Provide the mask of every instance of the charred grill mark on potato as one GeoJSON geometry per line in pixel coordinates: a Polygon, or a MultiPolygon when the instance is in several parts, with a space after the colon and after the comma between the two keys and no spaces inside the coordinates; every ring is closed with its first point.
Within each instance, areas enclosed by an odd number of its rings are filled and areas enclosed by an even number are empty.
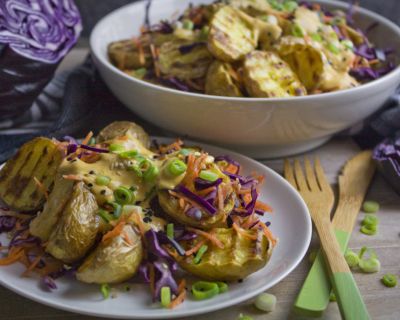
{"type": "Polygon", "coordinates": [[[206,80],[205,89],[205,93],[213,95],[239,97],[243,95],[238,85],[232,77],[229,71],[235,72],[230,64],[221,62],[216,60],[210,66],[207,73],[206,80]]]}

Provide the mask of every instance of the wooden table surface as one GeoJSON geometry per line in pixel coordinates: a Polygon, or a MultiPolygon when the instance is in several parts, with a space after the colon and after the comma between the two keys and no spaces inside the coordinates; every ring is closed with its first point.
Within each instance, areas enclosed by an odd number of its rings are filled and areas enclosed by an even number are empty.
{"type": "MultiPolygon", "coordinates": [[[[367,195],[367,199],[378,201],[381,206],[378,216],[380,221],[378,234],[374,236],[367,236],[359,232],[359,223],[362,219],[363,214],[359,214],[359,220],[354,229],[349,246],[352,250],[359,250],[363,245],[375,249],[382,265],[380,273],[368,274],[355,273],[354,275],[369,311],[373,319],[388,319],[395,320],[400,319],[400,286],[393,288],[386,288],[380,282],[380,278],[386,273],[392,273],[400,276],[400,198],[377,173],[367,195]]],[[[251,300],[229,308],[200,316],[191,316],[190,320],[216,319],[221,320],[235,320],[240,313],[252,316],[254,320],[269,319],[305,319],[294,315],[291,311],[293,303],[310,267],[307,255],[297,268],[283,280],[268,291],[277,296],[277,306],[275,311],[268,314],[257,311],[253,306],[251,300]]],[[[65,320],[84,320],[95,319],[95,317],[83,316],[51,308],[26,299],[0,286],[0,319],[14,320],[18,319],[65,320]]],[[[322,164],[332,184],[336,187],[336,178],[345,161],[360,150],[350,138],[336,138],[319,148],[309,153],[320,156],[322,164]]],[[[61,69],[68,69],[80,62],[86,54],[86,50],[75,49],[62,64],[61,69]]],[[[322,319],[340,319],[339,311],[336,303],[331,302],[322,319]]],[[[281,174],[282,171],[282,160],[261,161],[281,174]]],[[[318,248],[318,242],[314,235],[310,250],[318,248]]],[[[190,318],[180,318],[181,320],[190,318]]]]}

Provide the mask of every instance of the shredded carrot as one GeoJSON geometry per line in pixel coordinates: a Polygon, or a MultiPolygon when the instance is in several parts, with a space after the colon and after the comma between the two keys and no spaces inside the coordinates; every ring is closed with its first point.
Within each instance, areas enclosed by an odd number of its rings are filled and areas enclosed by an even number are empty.
{"type": "Polygon", "coordinates": [[[87,163],[92,163],[97,162],[100,158],[100,154],[95,152],[91,153],[87,155],[83,155],[81,158],[81,160],[87,163]]]}
{"type": "Polygon", "coordinates": [[[176,259],[178,258],[178,253],[174,250],[172,250],[165,245],[162,245],[162,247],[166,250],[169,255],[176,259]]]}
{"type": "Polygon", "coordinates": [[[24,251],[23,248],[17,248],[13,247],[9,252],[7,257],[3,258],[0,259],[0,265],[9,265],[17,261],[24,255],[24,251]]]}
{"type": "Polygon", "coordinates": [[[129,136],[125,135],[123,135],[118,137],[115,139],[125,141],[129,140],[129,136]]]}
{"type": "Polygon", "coordinates": [[[189,250],[188,249],[185,253],[186,256],[189,256],[197,252],[204,243],[205,245],[206,240],[202,240],[198,242],[194,247],[189,250]]]}
{"type": "Polygon", "coordinates": [[[184,209],[185,205],[185,200],[182,198],[180,198],[179,201],[179,205],[181,209],[184,209]]]}
{"type": "Polygon", "coordinates": [[[137,226],[142,237],[144,237],[145,231],[145,227],[142,220],[141,216],[136,212],[134,212],[129,216],[132,217],[134,222],[137,226]]]}
{"type": "Polygon", "coordinates": [[[84,140],[83,139],[82,144],[88,144],[88,143],[93,136],[93,132],[91,130],[86,136],[84,140]]]}
{"type": "Polygon", "coordinates": [[[209,193],[213,191],[215,188],[216,187],[212,186],[210,187],[209,187],[200,191],[197,191],[197,194],[200,196],[205,196],[209,193]]]}
{"type": "Polygon", "coordinates": [[[168,308],[172,309],[176,307],[184,301],[186,297],[186,290],[182,290],[177,297],[173,300],[171,302],[168,306],[168,308]]]}
{"type": "Polygon", "coordinates": [[[102,242],[104,242],[109,239],[113,238],[121,234],[121,233],[123,229],[126,224],[126,221],[122,219],[121,219],[115,227],[104,235],[102,238],[102,242]]]}
{"type": "Polygon", "coordinates": [[[168,151],[175,150],[175,151],[180,150],[182,145],[183,145],[183,141],[180,139],[179,139],[174,142],[166,146],[160,146],[160,152],[163,153],[167,153],[168,151]]]}
{"type": "Polygon", "coordinates": [[[221,185],[221,184],[217,187],[218,207],[219,211],[222,211],[224,207],[224,199],[225,199],[224,195],[224,191],[221,185]]]}
{"type": "Polygon", "coordinates": [[[193,232],[211,241],[213,244],[222,249],[224,248],[224,244],[213,234],[212,235],[212,231],[210,232],[209,233],[201,230],[190,227],[185,228],[189,231],[193,232]]]}
{"type": "Polygon", "coordinates": [[[186,284],[186,280],[184,279],[182,279],[179,284],[178,288],[178,292],[183,292],[181,291],[185,290],[186,284]]]}
{"type": "Polygon", "coordinates": [[[134,244],[131,239],[125,231],[124,230],[121,234],[123,239],[124,239],[125,242],[131,246],[135,245],[134,244]]]}
{"type": "Polygon", "coordinates": [[[251,202],[252,199],[251,194],[252,193],[247,193],[243,195],[243,199],[246,205],[251,202]]]}
{"type": "Polygon", "coordinates": [[[379,59],[376,59],[368,61],[370,65],[372,65],[380,63],[380,60],[379,59]]]}
{"type": "Polygon", "coordinates": [[[235,174],[236,174],[238,170],[238,167],[233,164],[229,163],[227,167],[223,170],[228,172],[230,173],[235,174]]]}
{"type": "Polygon", "coordinates": [[[256,224],[262,228],[265,235],[271,242],[273,247],[274,246],[275,246],[277,241],[275,237],[273,235],[269,228],[264,224],[266,223],[258,222],[260,223],[256,224]]]}
{"type": "Polygon", "coordinates": [[[67,180],[80,181],[84,180],[83,179],[81,176],[77,175],[70,174],[68,175],[63,175],[62,177],[67,180]]]}
{"type": "Polygon", "coordinates": [[[342,34],[348,39],[351,37],[349,35],[346,28],[344,27],[346,26],[340,25],[339,28],[342,34]]]}
{"type": "Polygon", "coordinates": [[[244,237],[248,238],[252,240],[256,240],[257,239],[257,235],[253,235],[248,232],[244,229],[240,227],[235,223],[232,224],[234,230],[239,234],[240,234],[244,237]]]}
{"type": "Polygon", "coordinates": [[[42,258],[44,254],[43,252],[42,254],[37,256],[34,260],[29,266],[26,271],[25,270],[23,274],[22,275],[22,276],[26,276],[28,275],[30,271],[34,270],[35,268],[38,264],[42,258]]]}
{"type": "Polygon", "coordinates": [[[49,196],[47,188],[43,185],[43,183],[39,181],[36,177],[33,177],[33,179],[38,188],[43,194],[44,195],[46,200],[47,200],[49,196]]]}
{"type": "Polygon", "coordinates": [[[272,213],[273,211],[272,207],[271,207],[267,204],[260,201],[256,201],[255,208],[258,209],[268,212],[272,213]]]}
{"type": "Polygon", "coordinates": [[[168,190],[169,194],[170,194],[175,197],[179,199],[181,198],[185,200],[187,202],[196,207],[200,206],[199,205],[199,204],[190,199],[183,195],[179,194],[174,191],[170,190],[168,190]]]}

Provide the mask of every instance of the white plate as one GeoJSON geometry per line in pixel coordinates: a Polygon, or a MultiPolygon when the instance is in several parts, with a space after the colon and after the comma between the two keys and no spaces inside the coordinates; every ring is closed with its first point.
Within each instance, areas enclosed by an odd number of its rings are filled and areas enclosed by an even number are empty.
{"type": "MultiPolygon", "coordinates": [[[[151,297],[147,286],[139,284],[132,285],[130,292],[120,292],[116,298],[103,301],[98,285],[87,285],[71,279],[61,279],[57,280],[58,289],[52,292],[44,291],[39,284],[38,278],[21,278],[20,274],[24,271],[24,266],[17,264],[0,268],[0,284],[25,297],[43,304],[68,311],[96,316],[127,319],[162,319],[187,316],[205,313],[234,305],[249,299],[273,286],[287,276],[299,263],[304,256],[310,243],[312,227],[311,220],[306,206],[299,194],[278,174],[262,164],[242,155],[216,147],[187,141],[187,143],[202,147],[213,155],[219,155],[228,154],[241,163],[244,173],[248,174],[255,171],[265,176],[265,182],[261,189],[261,199],[273,207],[274,213],[265,217],[265,219],[271,221],[271,231],[280,239],[267,266],[247,278],[241,283],[233,283],[229,285],[229,291],[210,300],[194,301],[190,297],[182,304],[174,310],[163,309],[151,303],[151,297]]],[[[6,235],[2,234],[0,240],[3,244],[7,242],[6,235]]]]}

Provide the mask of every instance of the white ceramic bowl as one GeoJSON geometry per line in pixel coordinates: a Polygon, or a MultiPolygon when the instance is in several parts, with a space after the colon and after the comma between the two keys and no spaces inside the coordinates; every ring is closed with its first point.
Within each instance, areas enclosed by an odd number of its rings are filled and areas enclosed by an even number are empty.
{"type": "MultiPolygon", "coordinates": [[[[277,157],[302,152],[317,146],[328,140],[332,135],[358,122],[377,110],[388,97],[393,93],[400,82],[400,66],[380,79],[355,88],[334,92],[301,97],[268,99],[264,98],[237,98],[221,97],[183,92],[151,84],[128,76],[119,70],[110,63],[107,56],[107,46],[110,42],[136,36],[144,20],[145,2],[137,2],[121,8],[104,17],[96,26],[91,35],[90,42],[93,59],[103,79],[119,100],[134,112],[151,123],[177,134],[220,145],[256,157],[277,157]]],[[[400,28],[388,20],[370,11],[363,9],[356,9],[355,20],[360,27],[365,28],[374,22],[380,23],[368,37],[379,47],[391,47],[400,52],[400,28]]],[[[150,15],[151,24],[170,17],[186,8],[189,2],[196,4],[213,2],[211,0],[153,0],[150,15]]],[[[336,8],[347,9],[348,4],[325,0],[316,1],[329,9],[336,8]]]]}

